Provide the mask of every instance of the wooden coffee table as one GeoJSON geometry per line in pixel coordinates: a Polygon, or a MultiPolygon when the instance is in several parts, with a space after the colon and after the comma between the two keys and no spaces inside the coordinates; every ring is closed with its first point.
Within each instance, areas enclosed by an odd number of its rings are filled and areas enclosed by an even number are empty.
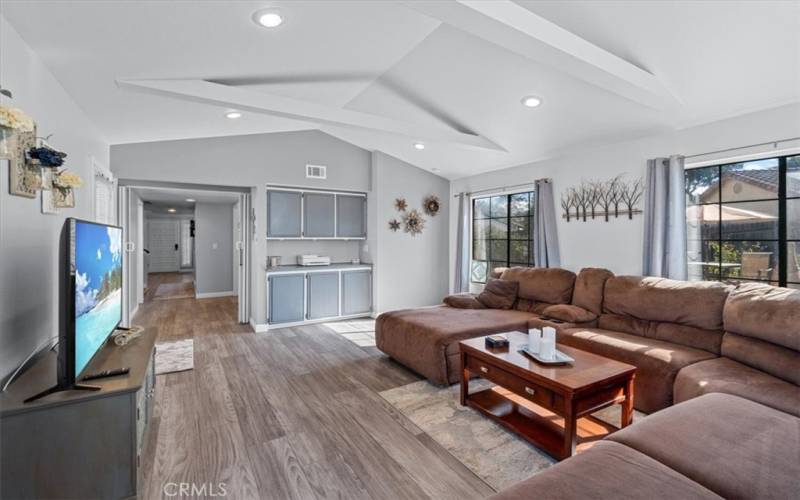
{"type": "Polygon", "coordinates": [[[485,347],[485,336],[459,342],[462,367],[460,402],[475,409],[514,432],[559,460],[572,456],[580,442],[600,439],[616,428],[589,415],[594,412],[615,404],[622,404],[621,428],[630,425],[633,413],[633,390],[636,367],[563,345],[556,347],[576,360],[572,365],[549,366],[538,363],[518,352],[519,348],[527,344],[528,335],[520,332],[505,333],[511,345],[507,348],[495,349],[485,347]],[[469,381],[471,373],[486,379],[500,386],[470,394],[469,381]]]}

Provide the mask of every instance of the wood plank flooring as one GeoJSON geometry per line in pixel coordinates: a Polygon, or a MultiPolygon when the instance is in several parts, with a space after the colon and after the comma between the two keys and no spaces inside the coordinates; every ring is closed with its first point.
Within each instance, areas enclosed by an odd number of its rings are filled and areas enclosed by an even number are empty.
{"type": "Polygon", "coordinates": [[[419,380],[417,376],[384,356],[373,347],[360,347],[320,324],[254,334],[249,326],[236,324],[236,298],[154,300],[150,297],[141,307],[133,322],[158,331],[159,340],[195,339],[195,370],[158,376],[156,405],[143,461],[144,498],[166,498],[162,490],[167,483],[193,483],[197,485],[225,483],[226,499],[389,499],[410,498],[461,499],[484,498],[494,491],[415,425],[382,399],[378,392],[419,380]]]}

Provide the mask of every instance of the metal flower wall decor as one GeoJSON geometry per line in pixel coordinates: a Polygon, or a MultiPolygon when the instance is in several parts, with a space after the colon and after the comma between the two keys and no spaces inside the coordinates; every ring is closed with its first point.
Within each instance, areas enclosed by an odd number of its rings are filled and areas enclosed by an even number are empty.
{"type": "Polygon", "coordinates": [[[402,212],[406,211],[408,205],[406,200],[404,199],[406,198],[396,198],[395,203],[395,207],[397,211],[402,212]]]}
{"type": "Polygon", "coordinates": [[[440,201],[437,195],[428,195],[424,200],[423,204],[423,208],[426,214],[433,217],[437,215],[440,210],[440,201]]]}
{"type": "Polygon", "coordinates": [[[580,186],[573,187],[562,192],[561,198],[562,216],[568,222],[573,220],[586,222],[588,218],[594,219],[602,216],[607,223],[612,215],[616,219],[621,215],[627,215],[629,219],[633,219],[633,215],[643,213],[637,206],[642,199],[644,192],[644,181],[640,178],[629,181],[623,179],[624,173],[606,181],[595,180],[591,181],[583,181],[580,186]]]}
{"type": "Polygon", "coordinates": [[[400,228],[401,224],[397,219],[393,219],[389,221],[388,225],[390,230],[394,232],[397,232],[400,228]]]}
{"type": "Polygon", "coordinates": [[[421,233],[424,227],[426,221],[417,209],[413,209],[403,216],[404,232],[411,234],[411,237],[421,233]]]}

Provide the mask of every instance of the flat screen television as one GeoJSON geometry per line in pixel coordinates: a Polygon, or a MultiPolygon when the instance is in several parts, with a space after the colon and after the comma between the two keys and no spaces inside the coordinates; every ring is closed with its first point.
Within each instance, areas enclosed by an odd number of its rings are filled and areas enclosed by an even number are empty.
{"type": "Polygon", "coordinates": [[[98,389],[93,387],[76,384],[91,361],[121,321],[123,284],[122,269],[122,228],[115,226],[68,218],[65,222],[60,236],[59,319],[59,342],[57,364],[57,385],[26,400],[31,401],[54,392],[73,389],[98,389]]]}
{"type": "Polygon", "coordinates": [[[71,225],[69,280],[67,292],[71,303],[66,320],[66,343],[72,363],[72,374],[76,381],[100,348],[104,345],[109,336],[118,326],[122,318],[122,228],[74,219],[70,219],[66,222],[71,225]]]}

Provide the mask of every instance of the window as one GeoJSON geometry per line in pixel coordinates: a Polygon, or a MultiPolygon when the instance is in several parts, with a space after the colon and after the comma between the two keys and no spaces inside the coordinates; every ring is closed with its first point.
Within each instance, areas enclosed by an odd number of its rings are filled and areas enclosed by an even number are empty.
{"type": "Polygon", "coordinates": [[[800,156],[785,156],[759,160],[690,169],[685,172],[686,190],[687,241],[689,280],[715,280],[728,282],[757,281],[800,289],[800,156]]]}
{"type": "Polygon", "coordinates": [[[528,266],[533,265],[534,192],[527,192],[478,198],[473,199],[472,208],[472,245],[471,282],[485,283],[492,269],[496,267],[517,266],[528,266]]]}

